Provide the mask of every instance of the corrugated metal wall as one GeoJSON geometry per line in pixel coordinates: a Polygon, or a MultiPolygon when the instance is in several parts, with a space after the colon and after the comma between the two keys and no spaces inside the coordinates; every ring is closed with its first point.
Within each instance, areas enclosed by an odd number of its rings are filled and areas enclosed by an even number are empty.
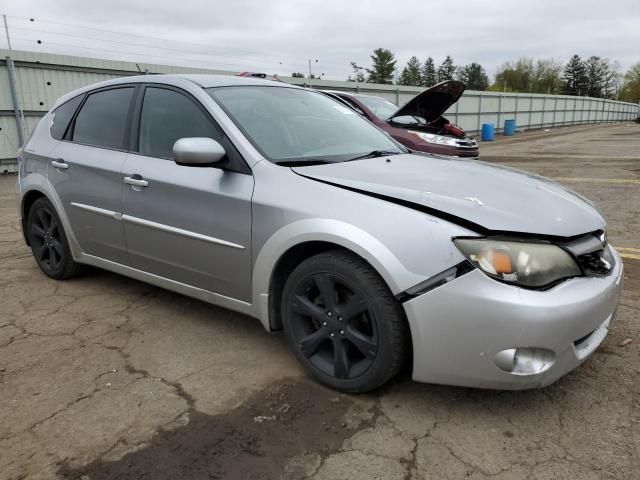
{"type": "MultiPolygon", "coordinates": [[[[515,119],[519,128],[543,128],[586,123],[625,121],[632,120],[637,114],[638,108],[635,104],[583,97],[531,94],[466,91],[463,96],[446,114],[449,119],[469,132],[478,132],[483,123],[493,123],[499,130],[505,119],[515,119]]],[[[61,95],[83,86],[112,78],[145,73],[207,73],[232,75],[236,72],[105,60],[34,52],[12,51],[11,56],[15,64],[17,95],[24,117],[25,139],[29,135],[39,119],[55,102],[61,95]]],[[[18,147],[18,137],[9,84],[6,57],[10,54],[8,50],[0,50],[0,171],[12,171],[15,167],[15,153],[18,147]]],[[[313,88],[344,90],[380,96],[400,105],[404,104],[423,89],[414,87],[322,80],[312,80],[313,88]]],[[[308,80],[296,78],[281,78],[287,82],[305,86],[308,80]]]]}

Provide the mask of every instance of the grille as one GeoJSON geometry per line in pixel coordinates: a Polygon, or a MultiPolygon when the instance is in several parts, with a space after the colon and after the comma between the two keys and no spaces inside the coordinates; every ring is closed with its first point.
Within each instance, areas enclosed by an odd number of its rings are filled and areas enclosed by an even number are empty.
{"type": "Polygon", "coordinates": [[[463,149],[477,149],[477,144],[475,140],[471,139],[459,139],[455,142],[457,143],[457,147],[463,149]]]}
{"type": "MultiPolygon", "coordinates": [[[[579,263],[587,275],[605,275],[609,273],[613,266],[613,258],[611,261],[607,261],[605,257],[605,250],[603,249],[599,251],[577,257],[579,263]]],[[[609,251],[607,247],[607,254],[609,251]]]]}
{"type": "Polygon", "coordinates": [[[615,260],[608,245],[606,234],[603,232],[595,232],[590,234],[583,236],[569,243],[563,245],[563,247],[572,253],[577,260],[585,275],[590,276],[598,276],[607,275],[613,268],[615,264],[615,260]]]}
{"type": "Polygon", "coordinates": [[[598,329],[595,329],[593,330],[584,336],[578,339],[573,342],[575,346],[579,348],[583,342],[584,342],[591,337],[591,335],[598,329]]]}

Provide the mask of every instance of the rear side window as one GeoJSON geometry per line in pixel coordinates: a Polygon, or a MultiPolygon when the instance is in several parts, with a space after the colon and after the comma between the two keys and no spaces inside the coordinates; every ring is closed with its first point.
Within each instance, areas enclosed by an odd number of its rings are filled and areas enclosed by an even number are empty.
{"type": "Polygon", "coordinates": [[[53,138],[60,141],[64,136],[70,121],[82,100],[83,96],[79,95],[61,105],[53,111],[50,131],[53,138]]]}
{"type": "Polygon", "coordinates": [[[76,118],[73,134],[73,142],[108,148],[119,149],[124,148],[124,136],[127,117],[134,87],[128,87],[101,91],[89,95],[76,118]]]}
{"type": "Polygon", "coordinates": [[[173,146],[177,139],[188,137],[207,137],[221,142],[220,136],[211,120],[193,101],[186,96],[175,91],[161,88],[147,87],[145,91],[140,120],[139,137],[139,153],[157,157],[172,158],[173,154],[173,146]]]}

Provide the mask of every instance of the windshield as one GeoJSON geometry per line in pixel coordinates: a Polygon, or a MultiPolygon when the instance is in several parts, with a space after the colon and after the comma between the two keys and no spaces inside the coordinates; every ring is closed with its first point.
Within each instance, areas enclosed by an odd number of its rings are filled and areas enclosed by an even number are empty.
{"type": "Polygon", "coordinates": [[[396,105],[382,98],[373,96],[365,96],[363,95],[355,97],[370,110],[381,120],[386,120],[390,118],[398,109],[396,105]]]}
{"type": "Polygon", "coordinates": [[[403,153],[403,149],[384,133],[358,115],[354,111],[332,99],[313,91],[294,88],[266,86],[232,86],[206,89],[259,151],[268,159],[275,162],[287,160],[339,162],[368,154],[373,151],[386,151],[394,153],[403,153]]]}

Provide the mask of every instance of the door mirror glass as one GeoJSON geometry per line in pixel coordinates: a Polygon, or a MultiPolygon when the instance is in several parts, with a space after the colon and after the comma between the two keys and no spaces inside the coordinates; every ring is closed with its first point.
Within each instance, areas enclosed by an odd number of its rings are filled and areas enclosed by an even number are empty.
{"type": "Polygon", "coordinates": [[[173,157],[175,162],[180,165],[191,166],[204,166],[218,164],[226,157],[226,153],[221,144],[211,138],[201,137],[178,138],[173,147],[173,157]]]}

